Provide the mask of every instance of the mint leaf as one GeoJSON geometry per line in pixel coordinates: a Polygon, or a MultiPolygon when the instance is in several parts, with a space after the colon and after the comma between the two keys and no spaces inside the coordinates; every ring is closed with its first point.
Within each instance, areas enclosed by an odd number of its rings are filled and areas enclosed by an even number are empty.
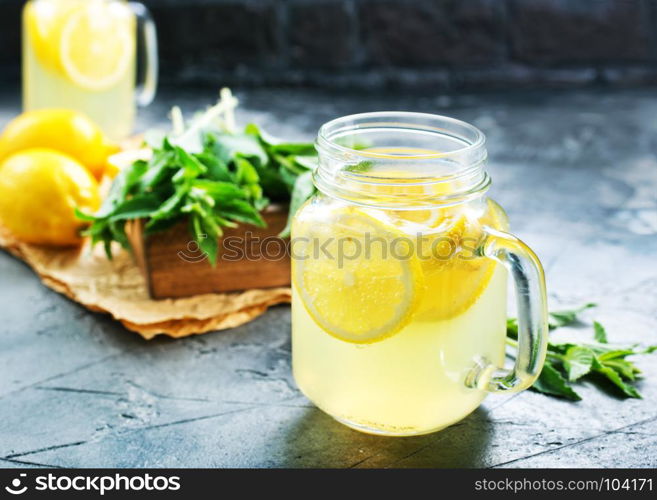
{"type": "Polygon", "coordinates": [[[610,348],[602,352],[601,353],[599,349],[598,359],[603,362],[611,360],[620,359],[624,359],[626,356],[635,354],[634,348],[626,349],[628,348],[623,349],[615,348],[610,348]]]}
{"type": "Polygon", "coordinates": [[[350,172],[357,173],[365,173],[371,171],[374,165],[373,161],[362,161],[358,163],[351,165],[347,165],[343,170],[350,172]]]}
{"type": "Polygon", "coordinates": [[[604,327],[598,322],[596,321],[595,320],[593,324],[594,328],[594,337],[597,342],[604,343],[604,344],[608,343],[606,331],[604,327]]]}
{"type": "Polygon", "coordinates": [[[286,143],[282,142],[272,146],[272,151],[283,154],[288,155],[294,155],[307,156],[315,154],[315,147],[314,143],[286,143]]]}
{"type": "Polygon", "coordinates": [[[289,209],[288,219],[285,227],[278,236],[282,238],[286,238],[290,236],[292,221],[294,216],[300,207],[315,193],[315,189],[312,178],[312,172],[307,172],[297,177],[292,193],[289,209]]]}
{"type": "Polygon", "coordinates": [[[234,160],[238,155],[244,157],[251,157],[257,159],[261,165],[267,165],[269,159],[267,154],[257,139],[249,134],[239,134],[219,133],[210,135],[211,141],[209,148],[220,160],[229,163],[234,160]]]}
{"type": "Polygon", "coordinates": [[[108,194],[99,210],[95,215],[96,218],[101,218],[110,214],[117,205],[125,200],[137,187],[141,178],[149,168],[148,162],[139,160],[121,170],[114,180],[111,186],[108,194]]]}
{"type": "Polygon", "coordinates": [[[567,372],[569,381],[575,381],[591,371],[594,355],[594,353],[586,347],[574,346],[567,350],[563,358],[563,365],[567,372]]]}
{"type": "Polygon", "coordinates": [[[195,241],[199,247],[208,258],[212,267],[216,266],[218,251],[218,243],[217,239],[219,235],[215,234],[214,235],[212,230],[208,231],[208,227],[204,223],[204,218],[198,214],[192,214],[190,221],[190,228],[195,241]]]}
{"type": "Polygon", "coordinates": [[[80,208],[75,207],[74,210],[75,215],[77,219],[87,222],[92,222],[96,220],[96,218],[92,215],[87,214],[78,209],[80,208]]]}
{"type": "Polygon", "coordinates": [[[642,397],[638,391],[632,386],[625,382],[621,377],[611,366],[603,365],[599,365],[594,368],[594,370],[604,376],[626,396],[633,398],[641,399],[642,397]]]}
{"type": "Polygon", "coordinates": [[[550,329],[554,329],[572,324],[578,320],[578,315],[590,308],[596,307],[596,303],[588,303],[576,309],[554,311],[549,313],[550,318],[549,325],[550,329]]]}
{"type": "Polygon", "coordinates": [[[255,137],[265,146],[273,152],[285,155],[301,155],[306,156],[315,154],[315,146],[313,142],[289,142],[275,137],[267,133],[255,124],[251,123],[245,127],[245,133],[255,137]]]}
{"type": "MultiPolygon", "coordinates": [[[[642,398],[639,392],[632,384],[642,372],[626,357],[644,354],[649,354],[657,351],[657,346],[640,347],[636,345],[622,346],[609,344],[606,330],[599,322],[593,321],[593,340],[581,342],[568,341],[564,342],[548,341],[547,357],[543,370],[532,388],[545,394],[575,400],[581,399],[569,383],[585,379],[600,383],[609,384],[625,397],[642,398]]],[[[550,312],[550,330],[575,323],[578,319],[578,314],[596,305],[589,303],[579,308],[568,310],[550,312]]],[[[517,347],[518,325],[516,318],[508,318],[507,323],[507,343],[513,347],[517,347]]]]}
{"type": "Polygon", "coordinates": [[[627,380],[634,381],[636,377],[641,371],[631,362],[621,359],[612,359],[614,360],[605,361],[604,366],[614,369],[617,373],[627,380]]]}
{"type": "Polygon", "coordinates": [[[570,386],[568,382],[554,366],[550,363],[546,363],[543,368],[539,377],[532,386],[532,389],[546,394],[576,401],[581,400],[581,398],[570,386]]]}
{"type": "Polygon", "coordinates": [[[146,231],[154,228],[159,221],[175,218],[179,213],[180,208],[187,194],[187,189],[180,188],[172,196],[161,203],[157,210],[150,214],[150,218],[145,227],[146,231]]]}

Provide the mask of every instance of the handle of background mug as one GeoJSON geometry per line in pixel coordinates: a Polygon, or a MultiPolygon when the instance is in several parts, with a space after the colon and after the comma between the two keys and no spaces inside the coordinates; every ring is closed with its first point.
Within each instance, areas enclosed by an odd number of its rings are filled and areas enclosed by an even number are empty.
{"type": "Polygon", "coordinates": [[[518,325],[518,347],[515,365],[511,370],[480,362],[466,379],[466,385],[491,392],[516,392],[528,388],[540,374],[546,355],[548,335],[547,299],[543,269],[534,252],[521,241],[512,235],[486,227],[486,239],[480,249],[480,255],[497,261],[506,267],[513,279],[517,303],[518,325]]]}
{"type": "Polygon", "coordinates": [[[137,19],[137,31],[139,39],[138,45],[143,47],[142,52],[143,68],[141,81],[137,84],[136,97],[137,104],[141,107],[148,106],[154,99],[156,92],[158,76],[158,54],[157,33],[155,24],[148,9],[142,4],[138,2],[127,2],[137,19]]]}

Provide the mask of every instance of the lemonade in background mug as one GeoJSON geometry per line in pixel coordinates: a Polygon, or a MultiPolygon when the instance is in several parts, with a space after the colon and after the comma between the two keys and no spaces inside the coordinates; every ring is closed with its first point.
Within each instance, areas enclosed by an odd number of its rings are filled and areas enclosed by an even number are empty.
{"type": "Polygon", "coordinates": [[[23,10],[23,100],[25,110],[44,108],[66,108],[83,112],[98,124],[110,138],[117,140],[128,136],[133,128],[136,104],[148,105],[154,97],[157,77],[157,45],[154,25],[147,10],[142,4],[118,0],[29,0],[23,10]],[[138,89],[135,88],[138,39],[142,41],[144,56],[143,81],[138,89]]]}
{"type": "Polygon", "coordinates": [[[298,211],[293,222],[291,246],[293,289],[292,316],[292,349],[294,378],[304,394],[325,412],[349,426],[365,432],[397,436],[422,434],[442,429],[471,413],[489,392],[519,391],[530,386],[541,371],[547,346],[547,316],[545,284],[541,265],[531,250],[507,232],[508,220],[500,206],[485,195],[491,182],[485,169],[486,153],[483,133],[467,123],[441,116],[416,113],[385,112],[349,116],[324,124],[318,135],[319,164],[313,178],[319,193],[298,211]],[[505,370],[507,273],[515,285],[518,314],[518,348],[515,367],[505,370]]]}

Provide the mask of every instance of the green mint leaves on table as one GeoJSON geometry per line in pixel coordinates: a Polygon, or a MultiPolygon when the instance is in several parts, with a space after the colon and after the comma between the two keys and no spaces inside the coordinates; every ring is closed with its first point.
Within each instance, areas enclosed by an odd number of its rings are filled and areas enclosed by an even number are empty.
{"type": "Polygon", "coordinates": [[[273,138],[252,123],[239,132],[235,129],[233,112],[237,102],[225,88],[217,104],[197,116],[186,126],[179,108],[172,109],[173,132],[165,135],[152,130],[144,137],[153,154],[148,161],[139,160],[122,169],[114,181],[101,209],[94,215],[78,213],[78,217],[91,223],[86,232],[94,244],[103,242],[107,255],[111,258],[111,242],[117,242],[129,250],[130,246],[125,230],[126,221],[143,218],[145,234],[163,231],[184,219],[188,220],[190,234],[214,266],[218,253],[218,239],[223,233],[223,228],[243,223],[263,227],[265,223],[260,213],[270,203],[290,203],[289,218],[281,237],[289,236],[290,220],[296,211],[315,191],[311,177],[311,172],[317,160],[313,143],[287,142],[273,138]]]}
{"type": "MultiPolygon", "coordinates": [[[[619,346],[608,343],[607,332],[599,322],[593,321],[593,340],[589,342],[557,342],[549,341],[545,364],[539,377],[532,387],[533,390],[549,395],[574,400],[581,400],[580,396],[573,387],[573,383],[585,379],[609,387],[622,397],[642,398],[633,384],[640,375],[640,371],[628,357],[657,351],[657,346],[642,348],[636,345],[626,346],[619,346]]],[[[597,305],[590,303],[576,309],[549,312],[549,329],[552,330],[577,323],[582,312],[597,305]]],[[[507,343],[513,347],[517,347],[518,324],[516,318],[507,320],[507,343]]]]}

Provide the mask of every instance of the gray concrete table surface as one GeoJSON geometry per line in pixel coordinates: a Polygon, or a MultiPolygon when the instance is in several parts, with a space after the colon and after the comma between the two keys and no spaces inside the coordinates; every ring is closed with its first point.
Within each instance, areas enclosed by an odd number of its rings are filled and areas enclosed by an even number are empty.
{"type": "MultiPolygon", "coordinates": [[[[28,266],[0,251],[0,466],[120,467],[657,467],[657,357],[638,358],[646,378],[638,385],[644,400],[624,400],[584,382],[578,389],[584,400],[575,403],[551,398],[529,391],[514,396],[490,396],[478,410],[456,425],[433,435],[408,438],[386,438],[361,434],[339,424],[315,408],[296,389],[290,370],[290,307],[280,305],[243,327],[177,340],[163,337],[146,342],[104,315],[92,313],[43,286],[28,266]]],[[[596,318],[606,326],[612,342],[657,344],[657,90],[486,93],[477,95],[353,94],[305,90],[261,90],[237,91],[242,104],[237,117],[243,124],[253,119],[278,136],[310,139],[324,121],[348,113],[392,109],[442,113],[470,121],[487,133],[494,186],[491,193],[509,212],[514,232],[536,250],[545,265],[552,308],[596,301],[600,306],[586,315],[587,323],[596,318]]],[[[168,106],[179,103],[187,112],[212,101],[216,91],[180,89],[162,92],[154,106],[142,111],[140,127],[165,120],[168,106]]],[[[18,91],[0,92],[0,126],[19,110],[18,91]]],[[[590,328],[576,327],[565,334],[590,336],[590,328]]]]}

